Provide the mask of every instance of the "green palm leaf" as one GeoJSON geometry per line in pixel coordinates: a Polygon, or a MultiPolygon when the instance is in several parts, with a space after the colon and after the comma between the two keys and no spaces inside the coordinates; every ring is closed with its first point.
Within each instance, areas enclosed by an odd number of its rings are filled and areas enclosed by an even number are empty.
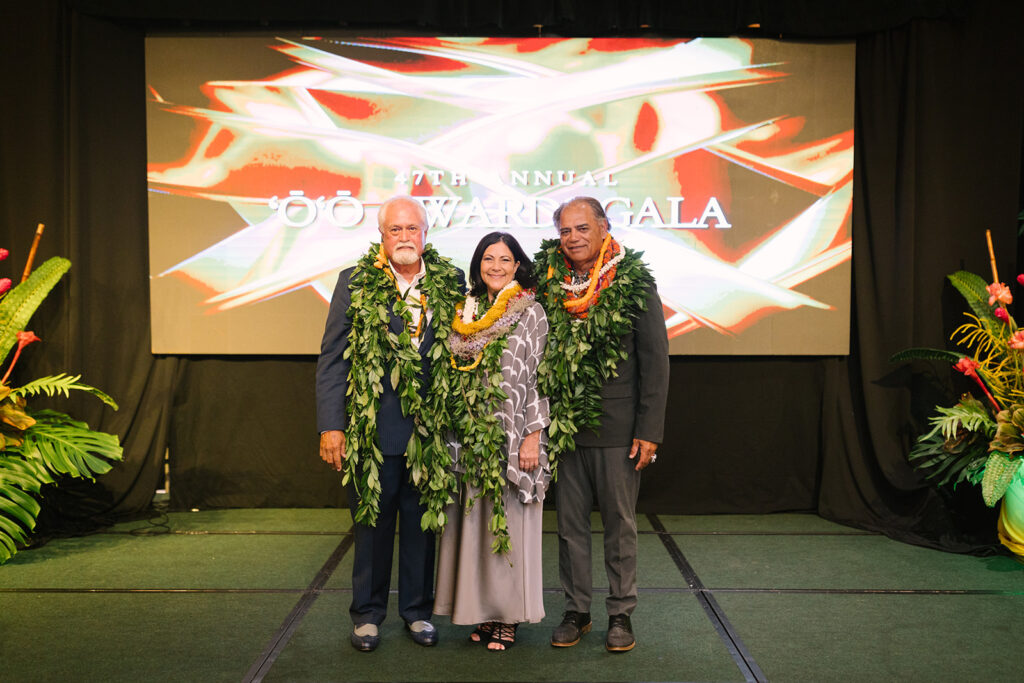
{"type": "Polygon", "coordinates": [[[42,485],[52,483],[53,479],[47,470],[38,461],[26,460],[17,454],[21,447],[9,448],[0,453],[0,494],[6,491],[8,487],[18,487],[25,491],[33,493],[39,493],[42,485]]]}
{"type": "Polygon", "coordinates": [[[31,413],[37,422],[25,432],[25,441],[20,450],[27,458],[40,460],[52,473],[89,478],[109,471],[112,466],[111,461],[121,461],[123,452],[117,436],[91,430],[86,423],[74,420],[66,415],[55,411],[45,410],[31,413]]]}
{"type": "Polygon", "coordinates": [[[965,271],[958,271],[948,276],[949,280],[965,299],[973,312],[980,321],[996,326],[1000,324],[993,314],[993,309],[988,303],[988,294],[986,281],[978,275],[965,271]]]}
{"type": "Polygon", "coordinates": [[[23,331],[32,315],[50,291],[71,266],[70,261],[61,257],[52,257],[35,269],[26,281],[19,284],[10,290],[0,303],[0,362],[1,364],[16,342],[16,332],[23,331]]]}
{"type": "Polygon", "coordinates": [[[12,517],[23,526],[30,530],[34,525],[36,516],[40,509],[39,503],[29,495],[16,487],[8,487],[0,492],[0,515],[12,517]]]}
{"type": "Polygon", "coordinates": [[[0,564],[2,564],[11,558],[17,551],[17,544],[27,544],[27,535],[25,530],[19,525],[0,511],[0,564]]]}
{"type": "Polygon", "coordinates": [[[937,429],[919,439],[907,457],[911,465],[923,474],[925,478],[937,486],[954,485],[969,479],[970,474],[985,463],[988,457],[986,439],[978,432],[955,444],[948,444],[937,429]]]}
{"type": "Polygon", "coordinates": [[[81,375],[70,376],[64,373],[54,376],[43,377],[32,381],[12,391],[12,395],[16,396],[29,397],[43,393],[51,397],[57,394],[67,397],[70,395],[70,390],[79,390],[92,394],[117,411],[118,405],[111,397],[104,392],[91,386],[79,382],[81,375]]]}
{"type": "Polygon", "coordinates": [[[25,491],[37,493],[42,483],[49,483],[53,480],[42,467],[24,460],[19,455],[11,455],[12,448],[0,453],[0,564],[6,562],[17,550],[17,545],[26,543],[28,534],[35,526],[35,521],[39,511],[39,503],[25,491]]]}

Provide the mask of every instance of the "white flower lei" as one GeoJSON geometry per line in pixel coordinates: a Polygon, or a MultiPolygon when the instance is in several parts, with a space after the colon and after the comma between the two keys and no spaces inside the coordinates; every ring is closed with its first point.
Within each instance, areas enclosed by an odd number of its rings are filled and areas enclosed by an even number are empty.
{"type": "MultiPolygon", "coordinates": [[[[571,283],[559,282],[560,287],[564,290],[576,294],[585,291],[589,288],[592,279],[588,277],[585,281],[571,283]]],[[[598,280],[604,276],[609,270],[613,268],[625,257],[625,251],[619,251],[621,252],[607,262],[602,268],[597,275],[598,280]]]]}

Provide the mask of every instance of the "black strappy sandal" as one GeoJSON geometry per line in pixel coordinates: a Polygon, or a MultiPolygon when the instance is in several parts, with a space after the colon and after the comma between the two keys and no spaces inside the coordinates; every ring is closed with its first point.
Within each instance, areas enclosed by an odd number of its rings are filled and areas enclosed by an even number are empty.
{"type": "Polygon", "coordinates": [[[497,622],[490,621],[479,624],[472,632],[469,637],[469,640],[474,643],[481,643],[485,644],[489,642],[497,622]]]}
{"type": "Polygon", "coordinates": [[[519,624],[496,623],[488,644],[488,650],[492,652],[501,652],[506,651],[515,645],[517,629],[519,624]],[[491,643],[501,644],[502,648],[490,648],[491,643]]]}

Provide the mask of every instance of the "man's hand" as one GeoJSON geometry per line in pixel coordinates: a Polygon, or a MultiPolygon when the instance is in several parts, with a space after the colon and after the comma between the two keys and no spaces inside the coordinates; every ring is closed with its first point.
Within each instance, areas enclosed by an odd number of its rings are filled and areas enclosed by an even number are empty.
{"type": "Polygon", "coordinates": [[[634,469],[640,471],[646,468],[649,464],[655,460],[655,454],[658,444],[640,439],[633,439],[631,450],[629,454],[630,459],[636,458],[637,454],[640,456],[634,469]]]}
{"type": "Polygon", "coordinates": [[[342,461],[346,458],[345,447],[345,439],[344,432],[340,430],[331,430],[323,432],[320,436],[320,457],[337,471],[341,471],[342,467],[342,461]]]}
{"type": "Polygon", "coordinates": [[[524,472],[530,472],[537,468],[539,464],[539,446],[540,432],[536,431],[524,437],[519,450],[519,469],[524,472]]]}

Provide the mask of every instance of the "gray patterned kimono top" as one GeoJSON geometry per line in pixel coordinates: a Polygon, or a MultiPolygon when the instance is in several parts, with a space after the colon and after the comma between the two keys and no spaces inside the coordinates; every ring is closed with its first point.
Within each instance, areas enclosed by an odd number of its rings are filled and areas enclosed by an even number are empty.
{"type": "Polygon", "coordinates": [[[502,405],[501,418],[506,434],[507,477],[511,485],[517,487],[519,502],[528,503],[542,501],[551,479],[551,471],[546,452],[547,433],[545,429],[550,423],[548,397],[539,395],[537,387],[537,368],[544,354],[548,327],[546,316],[541,305],[535,302],[524,313],[517,326],[509,336],[508,345],[502,356],[502,389],[509,398],[502,405]],[[529,473],[518,470],[520,447],[525,436],[541,429],[539,457],[540,466],[529,473]]]}
{"type": "MultiPolygon", "coordinates": [[[[544,354],[548,325],[542,306],[535,302],[523,314],[514,330],[509,334],[507,347],[501,356],[502,390],[508,397],[502,404],[499,417],[506,433],[505,458],[507,464],[506,475],[510,485],[516,488],[518,500],[522,503],[542,502],[551,479],[551,471],[546,452],[547,435],[545,428],[550,424],[548,399],[537,392],[537,368],[544,354]],[[539,466],[531,472],[519,471],[519,450],[525,436],[541,429],[539,449],[539,466]]],[[[456,471],[462,471],[459,455],[461,447],[452,433],[447,439],[456,471]]]]}

